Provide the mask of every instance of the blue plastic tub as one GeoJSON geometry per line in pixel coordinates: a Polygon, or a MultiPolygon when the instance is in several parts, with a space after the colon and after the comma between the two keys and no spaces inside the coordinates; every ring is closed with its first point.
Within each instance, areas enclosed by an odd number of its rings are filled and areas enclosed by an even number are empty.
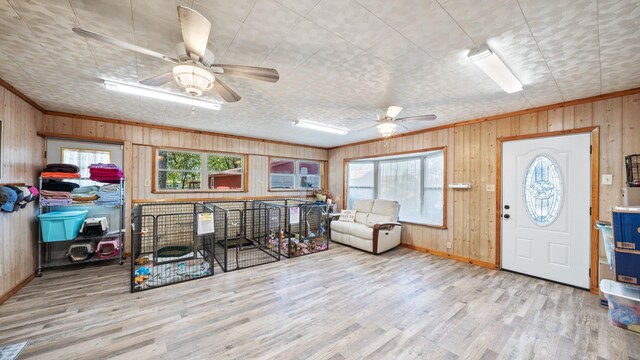
{"type": "Polygon", "coordinates": [[[640,207],[614,207],[612,211],[614,236],[615,240],[615,246],[617,249],[640,250],[640,207]]]}
{"type": "Polygon", "coordinates": [[[86,209],[82,211],[55,211],[38,215],[40,221],[42,236],[44,242],[51,242],[71,240],[75,239],[78,235],[81,226],[88,212],[86,209]]]}
{"type": "Polygon", "coordinates": [[[640,251],[621,249],[615,249],[613,267],[616,281],[636,285],[640,285],[640,251]]]}

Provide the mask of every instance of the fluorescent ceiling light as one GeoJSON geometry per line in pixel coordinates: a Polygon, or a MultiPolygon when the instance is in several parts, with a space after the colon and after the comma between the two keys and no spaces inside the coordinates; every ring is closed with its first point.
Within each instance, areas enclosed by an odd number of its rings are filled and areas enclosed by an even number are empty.
{"type": "Polygon", "coordinates": [[[180,95],[133,84],[129,84],[108,80],[104,80],[105,88],[108,90],[131,94],[172,102],[205,108],[213,110],[220,110],[221,104],[217,102],[209,101],[189,96],[180,95]]]}
{"type": "Polygon", "coordinates": [[[523,87],[521,83],[496,54],[485,44],[480,46],[469,51],[468,56],[472,61],[507,93],[513,93],[523,90],[523,87]]]}
{"type": "Polygon", "coordinates": [[[329,126],[322,124],[312,122],[303,120],[297,120],[293,122],[294,125],[305,128],[337,134],[344,135],[348,133],[348,129],[341,128],[329,126]]]}

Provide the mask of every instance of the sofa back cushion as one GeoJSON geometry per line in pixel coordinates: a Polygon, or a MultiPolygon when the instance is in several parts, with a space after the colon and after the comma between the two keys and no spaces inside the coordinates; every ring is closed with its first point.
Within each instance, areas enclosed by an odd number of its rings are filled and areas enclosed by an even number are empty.
{"type": "Polygon", "coordinates": [[[364,213],[370,213],[374,204],[374,200],[370,199],[366,199],[368,200],[356,200],[354,203],[353,210],[364,213]]]}
{"type": "Polygon", "coordinates": [[[356,214],[355,218],[355,222],[357,223],[364,224],[366,225],[368,221],[368,216],[371,214],[367,213],[358,211],[356,214]]]}
{"type": "MultiPolygon", "coordinates": [[[[384,200],[376,199],[372,205],[371,214],[381,215],[386,217],[390,217],[388,221],[397,222],[400,208],[399,202],[390,200],[384,200]]],[[[372,219],[370,215],[369,221],[370,223],[372,219]]]]}

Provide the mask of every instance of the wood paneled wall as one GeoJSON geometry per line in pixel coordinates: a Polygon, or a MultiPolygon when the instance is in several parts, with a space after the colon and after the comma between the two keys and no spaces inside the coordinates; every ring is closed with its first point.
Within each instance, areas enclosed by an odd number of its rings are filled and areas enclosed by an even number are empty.
{"type": "MultiPolygon", "coordinates": [[[[18,183],[37,184],[37,180],[42,164],[43,141],[35,134],[42,124],[42,113],[26,102],[0,85],[0,119],[3,123],[1,144],[2,168],[1,184],[12,183],[18,183]]],[[[36,258],[37,224],[35,218],[37,208],[36,203],[31,203],[25,208],[13,213],[0,212],[0,303],[28,278],[34,274],[36,266],[36,258]]]]}
{"type": "MultiPolygon", "coordinates": [[[[286,197],[307,196],[308,192],[292,191],[268,191],[268,156],[311,159],[324,161],[328,160],[328,150],[319,148],[247,139],[189,131],[185,131],[110,121],[102,121],[98,119],[46,114],[42,130],[46,136],[101,141],[124,142],[124,170],[127,181],[125,223],[129,223],[129,217],[132,201],[225,198],[286,197]],[[168,193],[151,193],[151,186],[145,186],[145,180],[152,181],[153,146],[227,152],[248,154],[248,192],[222,192],[216,193],[194,192],[166,194],[168,193]]],[[[129,237],[127,233],[127,249],[129,249],[129,237]]]]}
{"type": "Polygon", "coordinates": [[[329,189],[338,196],[336,200],[340,207],[343,203],[343,160],[347,158],[367,157],[447,145],[448,153],[447,169],[449,183],[472,183],[471,190],[446,190],[448,205],[447,224],[449,229],[436,229],[424,226],[408,224],[403,225],[402,243],[408,246],[486,265],[495,264],[496,230],[495,218],[496,208],[496,192],[486,191],[486,186],[496,182],[496,138],[596,126],[600,126],[600,174],[613,174],[614,185],[600,185],[600,219],[610,219],[609,206],[621,203],[621,188],[626,180],[624,168],[624,155],[640,153],[640,93],[560,107],[519,115],[394,138],[388,140],[357,144],[329,150],[329,189]],[[446,242],[452,242],[452,247],[447,249],[446,242]]]}

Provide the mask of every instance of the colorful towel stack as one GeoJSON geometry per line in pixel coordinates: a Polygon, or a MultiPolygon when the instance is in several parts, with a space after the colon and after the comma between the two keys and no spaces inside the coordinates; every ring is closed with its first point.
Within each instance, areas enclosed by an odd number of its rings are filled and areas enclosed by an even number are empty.
{"type": "Polygon", "coordinates": [[[41,174],[41,177],[46,178],[80,178],[79,168],[76,165],[68,164],[55,163],[46,165],[46,166],[41,174]]]}
{"type": "Polygon", "coordinates": [[[113,206],[121,204],[122,200],[120,192],[120,184],[108,184],[110,185],[105,185],[101,187],[97,194],[99,198],[95,201],[97,205],[109,205],[113,206]]]}
{"type": "Polygon", "coordinates": [[[46,206],[66,206],[72,204],[71,193],[66,191],[41,190],[40,193],[40,199],[41,205],[46,206]]]}
{"type": "Polygon", "coordinates": [[[92,164],[89,166],[90,178],[92,180],[100,182],[113,183],[115,184],[120,182],[120,180],[124,177],[121,169],[117,165],[113,164],[105,164],[99,163],[97,164],[92,164]]]}

